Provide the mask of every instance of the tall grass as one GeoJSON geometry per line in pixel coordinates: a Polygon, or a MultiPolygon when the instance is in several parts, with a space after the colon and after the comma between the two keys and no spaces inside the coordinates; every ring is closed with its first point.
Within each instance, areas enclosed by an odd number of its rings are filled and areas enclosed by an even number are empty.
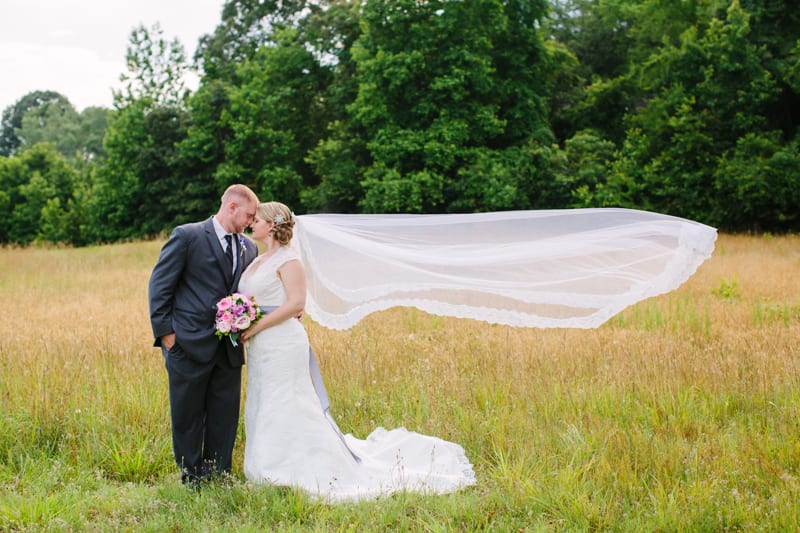
{"type": "Polygon", "coordinates": [[[79,249],[0,249],[0,297],[4,303],[0,335],[0,530],[347,531],[381,530],[502,531],[645,530],[649,531],[800,530],[800,237],[722,236],[714,255],[681,289],[631,307],[596,330],[534,330],[431,316],[409,308],[374,314],[349,331],[329,331],[306,319],[341,428],[362,438],[377,425],[404,427],[462,443],[475,466],[478,485],[446,497],[409,494],[355,504],[325,506],[291,489],[251,486],[241,474],[244,433],[242,425],[231,478],[197,492],[183,489],[171,457],[166,377],[160,352],[152,348],[145,287],[161,243],[149,242],[79,249]]]}

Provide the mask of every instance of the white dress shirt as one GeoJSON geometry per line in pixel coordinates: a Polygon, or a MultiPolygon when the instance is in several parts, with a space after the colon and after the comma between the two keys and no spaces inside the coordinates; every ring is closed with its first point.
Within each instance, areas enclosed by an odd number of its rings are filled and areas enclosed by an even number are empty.
{"type": "Polygon", "coordinates": [[[225,240],[226,235],[231,235],[231,242],[233,259],[232,268],[232,272],[235,273],[238,261],[237,246],[238,234],[228,234],[215,217],[212,217],[212,221],[214,226],[215,231],[223,251],[224,253],[228,245],[226,239],[225,240]]]}

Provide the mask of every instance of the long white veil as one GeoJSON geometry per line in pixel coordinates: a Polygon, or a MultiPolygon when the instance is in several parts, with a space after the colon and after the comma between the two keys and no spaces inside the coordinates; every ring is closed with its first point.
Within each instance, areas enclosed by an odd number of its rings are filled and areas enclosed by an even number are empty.
{"type": "Polygon", "coordinates": [[[323,214],[297,216],[294,244],[305,266],[307,278],[306,312],[321,325],[334,329],[347,329],[372,312],[398,306],[412,306],[433,314],[477,319],[495,323],[526,327],[595,328],[632,303],[678,288],[712,253],[717,234],[716,229],[696,222],[651,212],[613,208],[428,215],[357,215],[323,214]]]}

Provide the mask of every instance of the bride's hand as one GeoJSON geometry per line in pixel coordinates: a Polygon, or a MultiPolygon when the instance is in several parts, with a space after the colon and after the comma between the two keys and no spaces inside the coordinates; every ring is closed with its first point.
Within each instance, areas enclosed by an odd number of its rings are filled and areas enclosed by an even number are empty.
{"type": "Polygon", "coordinates": [[[248,328],[242,332],[241,337],[242,341],[245,342],[249,341],[257,332],[250,331],[252,330],[252,328],[248,328]]]}
{"type": "Polygon", "coordinates": [[[240,337],[244,343],[251,339],[266,327],[258,324],[253,324],[248,328],[241,333],[240,337]]]}

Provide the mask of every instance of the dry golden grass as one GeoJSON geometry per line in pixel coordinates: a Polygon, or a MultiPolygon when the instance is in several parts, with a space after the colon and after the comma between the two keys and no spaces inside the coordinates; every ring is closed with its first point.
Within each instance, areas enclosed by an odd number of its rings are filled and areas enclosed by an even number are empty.
{"type": "MultiPolygon", "coordinates": [[[[65,529],[118,529],[145,523],[149,529],[173,528],[177,516],[186,523],[177,529],[275,528],[333,530],[373,528],[440,530],[529,529],[793,529],[800,526],[800,388],[800,236],[720,236],[714,255],[677,291],[637,304],[596,330],[533,330],[432,316],[407,308],[374,314],[349,331],[330,331],[306,319],[341,428],[362,437],[377,424],[436,434],[463,444],[478,473],[478,486],[453,496],[332,509],[311,505],[296,494],[252,489],[242,483],[213,492],[219,498],[236,500],[220,510],[197,513],[209,501],[180,492],[170,454],[166,379],[160,352],[152,347],[147,308],[147,281],[161,245],[160,241],[78,249],[0,249],[0,296],[7,304],[0,325],[0,398],[3,402],[0,435],[0,528],[36,528],[54,524],[65,529]],[[124,499],[127,516],[90,502],[98,493],[124,499]]],[[[244,431],[237,444],[235,476],[239,480],[244,431]]]]}

